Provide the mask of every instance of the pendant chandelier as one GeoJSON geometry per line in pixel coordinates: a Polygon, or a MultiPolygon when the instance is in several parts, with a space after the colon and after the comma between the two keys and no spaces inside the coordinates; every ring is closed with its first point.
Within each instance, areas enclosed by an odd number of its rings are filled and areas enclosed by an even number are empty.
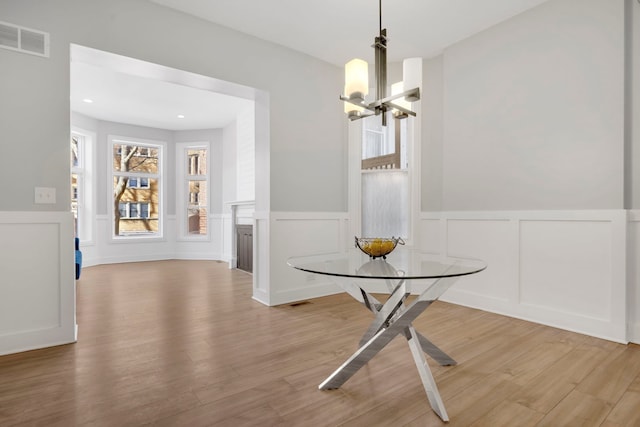
{"type": "MultiPolygon", "coordinates": [[[[417,115],[411,109],[411,103],[420,99],[420,91],[418,87],[406,90],[401,82],[392,85],[392,94],[387,96],[387,30],[382,28],[382,0],[379,0],[379,35],[372,46],[375,50],[376,101],[368,103],[364,102],[369,90],[368,75],[368,63],[361,59],[353,59],[345,65],[345,84],[344,95],[339,96],[345,106],[345,112],[350,120],[356,120],[373,115],[382,115],[382,125],[386,126],[388,111],[393,111],[394,117],[400,119],[417,115]]],[[[405,75],[404,82],[408,80],[405,75]]],[[[406,70],[402,70],[404,75],[406,70]]]]}

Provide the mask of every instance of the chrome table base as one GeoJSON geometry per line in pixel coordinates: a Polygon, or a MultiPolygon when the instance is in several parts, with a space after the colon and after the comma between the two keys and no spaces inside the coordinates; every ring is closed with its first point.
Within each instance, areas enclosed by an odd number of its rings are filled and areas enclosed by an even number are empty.
{"type": "Polygon", "coordinates": [[[456,365],[456,361],[449,356],[414,329],[412,322],[442,293],[442,289],[448,288],[456,278],[452,277],[438,279],[424,292],[406,307],[405,300],[409,296],[405,279],[399,277],[397,283],[386,280],[391,295],[383,304],[359,286],[345,278],[339,279],[339,284],[353,297],[375,314],[375,318],[362,338],[357,351],[323,382],[319,385],[319,389],[324,390],[336,389],[340,387],[400,333],[406,338],[424,388],[433,411],[444,421],[450,421],[432,374],[425,357],[425,353],[442,366],[456,365]]]}

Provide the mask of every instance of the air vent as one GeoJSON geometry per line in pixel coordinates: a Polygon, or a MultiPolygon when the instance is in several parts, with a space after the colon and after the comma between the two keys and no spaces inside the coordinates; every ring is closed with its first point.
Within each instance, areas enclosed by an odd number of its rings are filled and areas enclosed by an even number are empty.
{"type": "Polygon", "coordinates": [[[49,57],[49,34],[44,32],[27,28],[4,22],[0,22],[0,48],[3,48],[16,51],[45,57],[49,57]]]}

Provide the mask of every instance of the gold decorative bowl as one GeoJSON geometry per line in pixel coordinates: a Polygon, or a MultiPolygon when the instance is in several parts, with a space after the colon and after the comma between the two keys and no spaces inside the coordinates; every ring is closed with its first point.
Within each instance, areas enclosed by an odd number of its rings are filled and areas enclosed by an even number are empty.
{"type": "Polygon", "coordinates": [[[402,238],[362,238],[355,237],[355,246],[359,248],[360,250],[374,259],[378,257],[386,258],[386,256],[394,250],[398,244],[404,245],[405,243],[402,238]]]}

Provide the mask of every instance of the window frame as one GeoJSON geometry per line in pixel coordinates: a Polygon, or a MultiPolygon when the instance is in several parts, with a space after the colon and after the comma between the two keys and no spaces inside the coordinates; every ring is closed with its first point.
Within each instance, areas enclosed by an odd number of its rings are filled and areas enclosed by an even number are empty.
{"type": "MultiPolygon", "coordinates": [[[[361,235],[367,228],[364,215],[364,204],[366,204],[363,186],[363,181],[366,175],[373,174],[389,174],[398,173],[406,175],[408,196],[405,207],[408,214],[407,230],[398,232],[408,245],[412,244],[415,231],[414,216],[412,210],[414,206],[416,196],[415,165],[420,163],[414,158],[416,154],[413,144],[409,143],[409,133],[413,133],[413,118],[398,119],[389,113],[388,127],[382,131],[383,137],[387,142],[389,138],[393,138],[394,152],[364,159],[364,145],[367,138],[367,132],[373,131],[367,128],[367,120],[380,120],[379,116],[372,116],[362,121],[358,151],[360,155],[358,185],[358,197],[359,209],[358,231],[361,235]]],[[[390,236],[365,236],[369,237],[392,237],[390,236]]]]}
{"type": "MultiPolygon", "coordinates": [[[[402,133],[402,124],[401,120],[394,118],[392,114],[388,113],[390,117],[388,117],[388,126],[381,131],[371,129],[367,126],[371,120],[380,120],[379,116],[372,116],[363,120],[362,135],[362,141],[363,147],[367,139],[367,135],[371,133],[380,134],[385,145],[387,144],[389,139],[393,138],[393,144],[394,150],[390,153],[361,159],[361,170],[396,169],[406,169],[406,165],[403,161],[402,144],[401,145],[402,133]]],[[[361,152],[364,156],[364,150],[361,146],[361,152]]]]}
{"type": "MultiPolygon", "coordinates": [[[[165,183],[167,174],[166,161],[166,151],[167,143],[164,141],[113,135],[108,135],[107,152],[107,207],[110,224],[110,241],[113,243],[119,242],[152,241],[165,241],[164,225],[166,218],[165,202],[166,198],[166,185],[165,183]],[[139,178],[145,178],[149,180],[155,179],[157,183],[158,203],[157,212],[158,210],[158,231],[155,233],[143,234],[115,235],[115,218],[113,193],[114,179],[120,176],[131,176],[131,174],[139,178]],[[130,171],[124,172],[116,171],[114,166],[114,145],[133,145],[147,149],[158,149],[158,173],[134,172],[130,171]]],[[[150,189],[151,185],[148,187],[129,187],[127,182],[127,188],[142,189],[150,189]]],[[[123,219],[143,219],[139,217],[134,218],[120,218],[123,219]]]]}
{"type": "Polygon", "coordinates": [[[94,179],[96,167],[96,159],[95,152],[96,136],[95,132],[90,131],[73,126],[72,125],[69,140],[71,145],[72,138],[78,137],[78,165],[74,166],[70,160],[70,187],[73,173],[77,176],[77,196],[78,201],[77,210],[78,211],[77,236],[80,240],[82,246],[87,246],[94,245],[95,221],[96,180],[94,179]]]}
{"type": "Polygon", "coordinates": [[[176,143],[176,200],[177,240],[182,241],[211,241],[211,197],[212,193],[211,186],[211,157],[212,153],[210,141],[204,141],[202,142],[182,142],[176,143]],[[207,213],[207,230],[205,234],[190,234],[188,228],[188,211],[190,203],[189,181],[206,181],[206,203],[204,207],[207,213]],[[206,172],[204,175],[189,175],[187,165],[188,156],[187,153],[190,150],[198,150],[203,149],[207,152],[205,168],[206,172]]]}

